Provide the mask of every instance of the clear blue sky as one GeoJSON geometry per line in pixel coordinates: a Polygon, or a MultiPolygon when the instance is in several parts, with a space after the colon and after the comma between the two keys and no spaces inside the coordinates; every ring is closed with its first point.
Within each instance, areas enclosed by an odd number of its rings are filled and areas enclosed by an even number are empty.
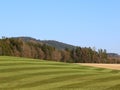
{"type": "Polygon", "coordinates": [[[84,46],[89,47],[89,46],[99,48],[107,49],[108,52],[115,52],[120,54],[120,0],[0,0],[0,37],[5,36],[9,37],[24,36],[28,36],[33,37],[39,39],[45,39],[50,40],[48,39],[56,40],[67,43],[79,46],[86,47],[84,46]]]}

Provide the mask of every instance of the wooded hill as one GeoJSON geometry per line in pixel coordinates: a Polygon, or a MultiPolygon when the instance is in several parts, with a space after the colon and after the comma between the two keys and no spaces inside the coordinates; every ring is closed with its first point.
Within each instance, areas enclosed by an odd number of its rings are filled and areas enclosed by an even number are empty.
{"type": "Polygon", "coordinates": [[[60,42],[53,40],[37,40],[33,38],[29,37],[13,37],[15,38],[22,39],[24,41],[31,41],[31,40],[35,42],[43,43],[49,46],[55,47],[56,49],[63,50],[67,48],[71,50],[77,47],[69,44],[68,44],[60,42]]]}
{"type": "MultiPolygon", "coordinates": [[[[55,42],[50,45],[49,44],[39,40],[33,39],[35,38],[25,37],[19,37],[15,38],[4,38],[0,39],[0,55],[13,56],[24,57],[40,59],[49,60],[53,60],[63,62],[80,63],[120,63],[119,59],[118,61],[112,59],[108,59],[107,55],[106,50],[98,49],[100,50],[96,51],[89,47],[90,48],[84,47],[77,47],[70,45],[62,43],[63,44],[58,45],[58,44],[59,43],[55,42]],[[54,43],[57,43],[57,44],[54,45],[54,43]]],[[[48,42],[50,41],[45,41],[48,42]]]]}

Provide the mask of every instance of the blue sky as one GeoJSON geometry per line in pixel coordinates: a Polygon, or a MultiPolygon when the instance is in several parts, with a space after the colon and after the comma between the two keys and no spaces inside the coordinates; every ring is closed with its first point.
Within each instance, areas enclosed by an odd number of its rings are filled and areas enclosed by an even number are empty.
{"type": "Polygon", "coordinates": [[[120,54],[120,4],[120,0],[0,0],[0,37],[4,36],[9,37],[24,36],[28,36],[44,40],[50,40],[48,39],[56,40],[67,43],[79,46],[85,47],[93,47],[107,49],[108,52],[115,52],[120,54]]]}

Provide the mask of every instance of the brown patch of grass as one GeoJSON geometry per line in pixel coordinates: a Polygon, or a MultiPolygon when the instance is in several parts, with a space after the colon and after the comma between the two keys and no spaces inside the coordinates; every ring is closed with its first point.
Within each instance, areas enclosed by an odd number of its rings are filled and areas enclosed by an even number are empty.
{"type": "Polygon", "coordinates": [[[81,65],[91,66],[95,67],[104,68],[111,69],[120,70],[120,64],[102,64],[90,63],[78,63],[81,65]]]}

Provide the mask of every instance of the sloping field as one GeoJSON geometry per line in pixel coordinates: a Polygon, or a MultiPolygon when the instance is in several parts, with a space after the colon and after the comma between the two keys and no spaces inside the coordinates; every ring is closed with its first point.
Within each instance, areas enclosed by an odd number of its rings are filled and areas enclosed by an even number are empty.
{"type": "Polygon", "coordinates": [[[14,57],[9,57],[1,56],[0,59],[0,90],[120,90],[120,70],[114,70],[99,68],[92,67],[80,65],[73,64],[69,64],[56,62],[31,59],[14,57]]]}
{"type": "Polygon", "coordinates": [[[91,66],[96,67],[104,68],[111,69],[120,70],[120,64],[100,64],[88,63],[78,63],[81,65],[91,66]]]}

